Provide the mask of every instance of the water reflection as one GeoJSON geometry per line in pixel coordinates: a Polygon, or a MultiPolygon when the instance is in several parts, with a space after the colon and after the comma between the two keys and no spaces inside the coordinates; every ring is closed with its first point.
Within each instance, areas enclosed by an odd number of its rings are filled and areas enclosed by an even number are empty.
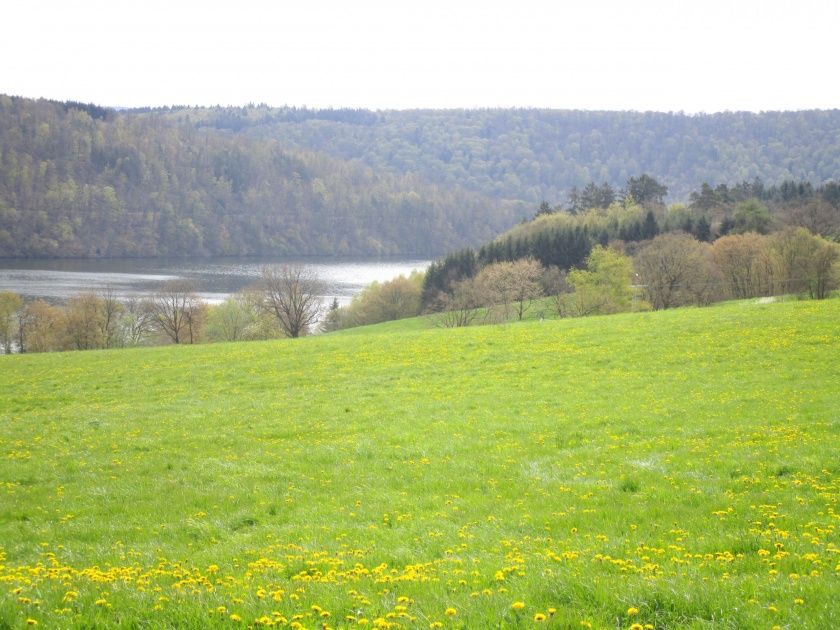
{"type": "Polygon", "coordinates": [[[211,303],[221,302],[231,294],[252,284],[257,280],[261,266],[267,264],[302,264],[317,273],[326,284],[325,304],[336,297],[340,304],[345,304],[366,285],[374,281],[384,281],[412,271],[425,269],[430,264],[428,260],[410,259],[308,258],[304,259],[256,258],[211,258],[203,259],[107,260],[0,260],[0,290],[12,290],[28,299],[41,298],[54,302],[62,302],[77,294],[87,291],[102,291],[109,288],[122,298],[150,295],[164,282],[175,279],[187,279],[191,281],[202,298],[211,303]]]}

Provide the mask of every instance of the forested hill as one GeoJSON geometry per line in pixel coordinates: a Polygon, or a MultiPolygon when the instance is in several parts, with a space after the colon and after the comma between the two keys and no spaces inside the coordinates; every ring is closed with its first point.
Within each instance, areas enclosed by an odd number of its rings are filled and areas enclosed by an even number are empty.
{"type": "Polygon", "coordinates": [[[523,200],[536,205],[543,199],[553,204],[565,202],[572,187],[581,188],[591,181],[622,187],[629,177],[646,173],[669,187],[669,201],[684,201],[705,182],[731,185],[760,178],[769,186],[787,180],[807,180],[817,185],[840,175],[840,110],[692,115],[664,113],[606,112],[518,109],[382,111],[250,108],[175,109],[168,114],[196,125],[226,129],[253,137],[278,139],[284,146],[323,151],[343,159],[356,159],[373,168],[398,173],[415,172],[437,183],[455,183],[488,196],[523,200]]]}
{"type": "Polygon", "coordinates": [[[759,178],[768,186],[790,180],[808,180],[817,186],[840,175],[840,110],[775,113],[730,113],[690,116],[680,114],[530,110],[420,110],[408,111],[316,110],[265,106],[115,110],[99,106],[0,96],[0,256],[91,256],[375,254],[434,255],[487,241],[532,213],[542,199],[554,206],[567,203],[572,188],[605,181],[618,190],[632,177],[645,173],[668,187],[668,201],[684,201],[705,182],[730,185],[759,178]]]}
{"type": "Polygon", "coordinates": [[[494,201],[455,186],[429,183],[419,176],[384,171],[312,151],[284,148],[271,137],[256,138],[217,129],[181,123],[159,113],[120,112],[97,106],[0,96],[0,257],[83,257],[236,255],[259,254],[298,255],[376,255],[380,254],[435,255],[461,245],[478,243],[517,222],[527,211],[523,204],[494,201]]]}

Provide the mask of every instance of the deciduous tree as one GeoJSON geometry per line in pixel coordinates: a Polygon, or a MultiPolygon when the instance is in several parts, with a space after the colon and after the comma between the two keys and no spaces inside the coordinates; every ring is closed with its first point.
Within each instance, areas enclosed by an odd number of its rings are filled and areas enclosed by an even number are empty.
{"type": "Polygon", "coordinates": [[[775,290],[775,282],[777,278],[776,262],[769,248],[770,242],[768,237],[754,233],[727,235],[716,240],[711,247],[712,258],[722,276],[723,288],[728,297],[739,299],[751,297],[772,295],[775,290]]]}
{"type": "Polygon", "coordinates": [[[707,304],[713,300],[716,286],[716,270],[712,262],[708,245],[701,244],[689,235],[682,233],[668,233],[656,237],[641,249],[635,259],[635,267],[640,277],[645,296],[654,309],[665,309],[690,304],[707,304]]]}
{"type": "Polygon", "coordinates": [[[176,280],[167,283],[154,295],[151,301],[151,306],[157,328],[168,337],[175,344],[185,343],[192,344],[199,341],[206,311],[206,306],[194,290],[193,284],[185,280],[176,280]]]}
{"type": "Polygon", "coordinates": [[[325,292],[325,285],[314,271],[301,265],[285,265],[281,267],[266,266],[262,267],[259,289],[262,296],[261,307],[274,317],[285,335],[294,338],[307,334],[311,328],[319,320],[323,296],[325,292]]]}
{"type": "Polygon", "coordinates": [[[574,288],[574,292],[566,295],[559,305],[560,315],[585,315],[613,313],[630,310],[632,303],[633,290],[631,284],[633,271],[631,259],[618,252],[598,245],[592,251],[586,261],[586,269],[574,269],[567,274],[567,282],[574,288]]]}
{"type": "Polygon", "coordinates": [[[0,351],[7,353],[11,353],[16,330],[17,314],[22,305],[22,299],[18,294],[8,291],[2,291],[0,294],[0,351]]]}

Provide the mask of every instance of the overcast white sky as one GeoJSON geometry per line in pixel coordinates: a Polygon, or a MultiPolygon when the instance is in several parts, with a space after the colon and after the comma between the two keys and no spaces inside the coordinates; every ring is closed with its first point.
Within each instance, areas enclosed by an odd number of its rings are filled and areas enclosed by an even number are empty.
{"type": "Polygon", "coordinates": [[[840,0],[650,0],[527,1],[352,0],[200,2],[172,0],[121,1],[11,0],[2,9],[0,93],[83,101],[116,106],[246,104],[383,108],[526,107],[678,111],[766,110],[840,107],[840,83],[838,79],[840,0]]]}

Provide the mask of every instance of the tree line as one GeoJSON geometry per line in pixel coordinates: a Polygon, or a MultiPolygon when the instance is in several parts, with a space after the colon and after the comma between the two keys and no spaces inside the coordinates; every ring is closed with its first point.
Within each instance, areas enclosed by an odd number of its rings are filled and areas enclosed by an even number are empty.
{"type": "Polygon", "coordinates": [[[840,235],[840,197],[836,183],[815,186],[806,182],[784,182],[778,186],[764,186],[759,179],[734,186],[703,184],[687,204],[664,205],[667,188],[648,175],[629,178],[622,190],[615,190],[608,184],[589,183],[581,192],[572,192],[569,205],[541,203],[533,217],[477,249],[459,249],[432,263],[425,275],[418,312],[457,312],[446,317],[463,325],[482,308],[485,319],[499,304],[506,305],[510,300],[506,285],[528,290],[518,296],[520,301],[542,296],[561,296],[555,302],[560,315],[626,310],[631,296],[635,307],[667,308],[687,304],[705,304],[715,300],[791,293],[823,299],[836,287],[838,280],[837,258],[840,235]],[[591,207],[574,206],[584,197],[591,207]],[[656,271],[668,270],[665,278],[656,275],[656,271]],[[606,276],[613,280],[600,282],[606,276]]]}
{"type": "Polygon", "coordinates": [[[664,308],[719,300],[790,293],[823,299],[837,285],[836,244],[840,237],[840,188],[834,183],[816,186],[806,182],[784,182],[778,186],[764,186],[760,179],[730,186],[705,184],[691,194],[692,203],[665,205],[666,187],[648,175],[630,177],[621,190],[605,184],[588,183],[581,192],[571,192],[568,204],[542,202],[532,218],[480,247],[459,249],[432,263],[423,275],[372,285],[344,309],[335,304],[328,315],[329,329],[370,324],[428,313],[438,313],[446,325],[467,325],[479,318],[484,323],[521,319],[538,297],[554,296],[557,315],[605,313],[626,309],[632,300],[633,308],[664,308]],[[667,278],[655,276],[656,270],[667,270],[667,278]]]}
{"type": "Polygon", "coordinates": [[[415,174],[395,174],[308,150],[286,147],[273,138],[259,138],[170,119],[165,111],[121,112],[90,105],[0,96],[0,257],[136,257],[226,255],[438,255],[457,246],[479,242],[514,224],[523,211],[517,204],[489,199],[453,184],[434,184],[415,174]]]}
{"type": "MultiPolygon", "coordinates": [[[[554,266],[545,267],[532,257],[480,265],[477,260],[459,268],[460,277],[450,276],[447,288],[436,292],[425,309],[436,313],[444,326],[466,326],[478,320],[483,323],[522,319],[538,298],[548,298],[555,315],[563,317],[613,313],[635,310],[656,310],[691,305],[706,305],[720,300],[791,295],[823,300],[840,286],[840,246],[800,227],[789,227],[769,235],[752,232],[725,235],[708,244],[683,231],[668,232],[638,243],[614,241],[607,246],[595,244],[579,266],[564,270],[554,266]],[[475,271],[466,276],[467,267],[475,271]]],[[[463,263],[470,256],[462,250],[451,259],[463,263]]]]}
{"type": "Polygon", "coordinates": [[[237,341],[305,336],[318,328],[322,315],[321,297],[326,289],[323,282],[311,271],[301,266],[265,267],[261,269],[260,279],[255,285],[217,305],[211,305],[202,300],[189,280],[176,280],[165,283],[148,298],[120,298],[111,290],[85,293],[72,297],[63,305],[52,304],[41,299],[25,301],[14,292],[0,291],[0,353],[100,349],[165,344],[193,344],[205,342],[237,341]]]}
{"type": "Polygon", "coordinates": [[[840,124],[840,110],[787,112],[731,112],[689,115],[679,113],[566,111],[537,109],[421,110],[374,112],[260,107],[247,108],[181,108],[166,112],[166,117],[204,126],[235,130],[252,138],[274,138],[284,146],[320,151],[341,159],[359,161],[381,172],[416,173],[432,183],[445,184],[453,182],[489,197],[522,200],[535,205],[544,199],[564,199],[574,188],[581,192],[588,182],[606,182],[616,189],[638,172],[649,173],[669,188],[671,202],[688,201],[688,195],[706,180],[731,185],[760,178],[773,186],[787,180],[809,180],[820,184],[836,178],[840,170],[840,150],[836,130],[840,124]]]}

